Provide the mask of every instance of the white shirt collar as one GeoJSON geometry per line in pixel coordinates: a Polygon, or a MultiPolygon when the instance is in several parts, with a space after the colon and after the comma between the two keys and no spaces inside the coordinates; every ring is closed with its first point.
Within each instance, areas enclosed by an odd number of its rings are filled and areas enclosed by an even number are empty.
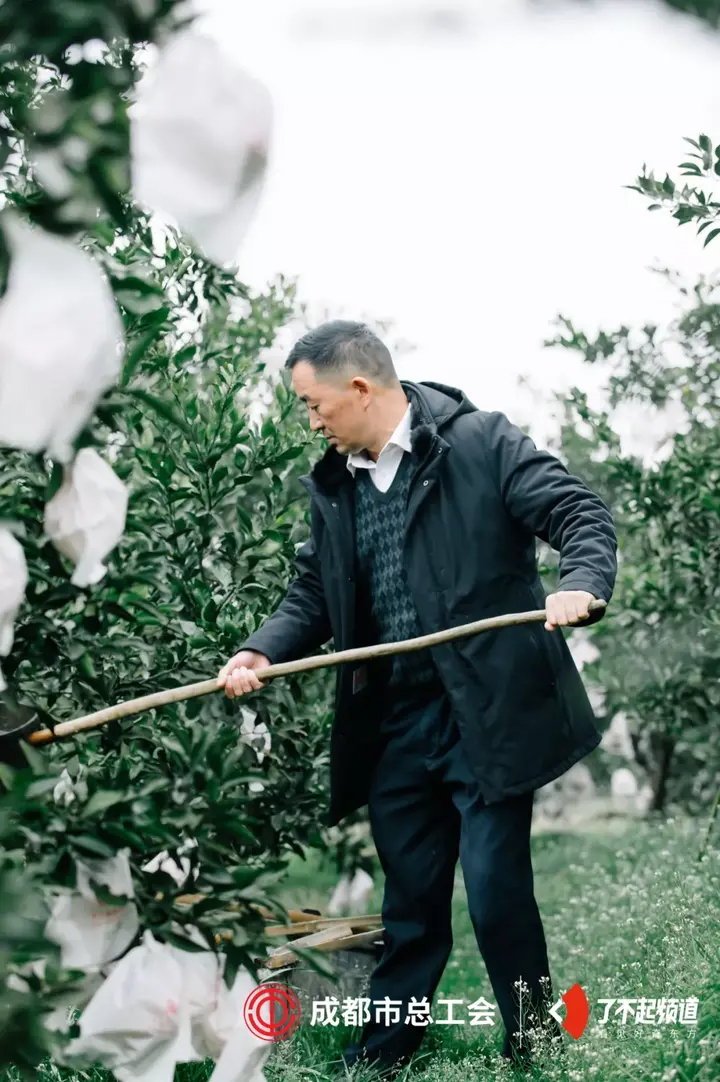
{"type": "MultiPolygon", "coordinates": [[[[383,456],[390,447],[396,447],[406,452],[411,452],[411,421],[412,403],[409,403],[403,416],[380,453],[378,457],[383,456]]],[[[377,467],[377,463],[368,456],[366,451],[349,453],[346,466],[353,476],[357,467],[363,467],[373,469],[377,467]]]]}

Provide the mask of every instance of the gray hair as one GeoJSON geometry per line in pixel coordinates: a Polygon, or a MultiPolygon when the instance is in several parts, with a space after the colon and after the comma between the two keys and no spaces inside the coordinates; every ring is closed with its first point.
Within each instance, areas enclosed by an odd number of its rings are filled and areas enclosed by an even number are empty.
{"type": "Polygon", "coordinates": [[[334,376],[352,369],[384,386],[392,386],[399,382],[389,349],[366,324],[352,321],[335,320],[323,324],[304,335],[293,347],[285,363],[286,368],[291,369],[301,360],[311,364],[318,374],[334,376]]]}

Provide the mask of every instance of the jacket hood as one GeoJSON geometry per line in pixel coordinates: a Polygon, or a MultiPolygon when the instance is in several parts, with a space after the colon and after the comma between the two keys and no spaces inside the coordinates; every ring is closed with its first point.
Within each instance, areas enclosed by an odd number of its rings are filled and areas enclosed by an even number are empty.
{"type": "MultiPolygon", "coordinates": [[[[411,432],[411,454],[423,457],[429,448],[436,434],[457,416],[476,411],[477,407],[471,402],[462,390],[448,385],[430,381],[413,382],[401,379],[401,385],[415,407],[411,432]]],[[[342,482],[350,477],[347,467],[347,456],[339,454],[335,447],[330,446],[311,471],[310,476],[319,488],[329,491],[337,489],[342,482]]]]}

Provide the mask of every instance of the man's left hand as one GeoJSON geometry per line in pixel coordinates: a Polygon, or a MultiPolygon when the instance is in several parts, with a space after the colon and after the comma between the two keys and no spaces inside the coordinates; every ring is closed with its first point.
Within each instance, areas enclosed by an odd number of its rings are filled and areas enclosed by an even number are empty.
{"type": "Polygon", "coordinates": [[[586,591],[560,591],[546,596],[546,621],[544,625],[546,630],[551,631],[558,626],[572,625],[589,617],[588,605],[590,601],[595,600],[594,595],[586,591]]]}

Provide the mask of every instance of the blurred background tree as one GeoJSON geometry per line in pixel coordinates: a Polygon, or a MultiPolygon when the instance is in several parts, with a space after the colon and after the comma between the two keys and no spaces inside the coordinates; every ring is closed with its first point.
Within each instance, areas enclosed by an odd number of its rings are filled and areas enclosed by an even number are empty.
{"type": "MultiPolygon", "coordinates": [[[[619,534],[619,572],[612,612],[594,631],[593,640],[601,655],[582,672],[602,690],[606,722],[620,711],[630,719],[630,735],[637,765],[645,772],[652,789],[651,810],[662,811],[670,802],[694,813],[709,808],[720,777],[720,741],[716,722],[720,698],[717,675],[720,670],[720,391],[720,280],[711,277],[690,285],[669,270],[661,272],[678,299],[681,313],[665,327],[621,328],[588,336],[566,318],[559,319],[559,333],[546,344],[572,350],[587,364],[607,373],[602,390],[607,409],[591,409],[586,394],[577,388],[557,397],[561,428],[556,450],[569,467],[601,495],[611,509],[619,534]],[[614,422],[617,408],[628,402],[641,404],[647,415],[663,416],[670,409],[683,418],[678,431],[670,433],[649,462],[625,452],[614,422]]],[[[681,225],[697,218],[701,234],[713,223],[720,206],[701,190],[685,191],[669,179],[659,183],[645,169],[633,187],[651,200],[651,209],[666,204],[681,225]]],[[[720,150],[704,135],[693,141],[699,174],[716,179],[720,150]]],[[[554,554],[544,553],[545,564],[554,568],[554,554]]],[[[709,230],[705,243],[719,230],[709,230]]],[[[682,166],[689,175],[693,163],[682,166]]]]}

